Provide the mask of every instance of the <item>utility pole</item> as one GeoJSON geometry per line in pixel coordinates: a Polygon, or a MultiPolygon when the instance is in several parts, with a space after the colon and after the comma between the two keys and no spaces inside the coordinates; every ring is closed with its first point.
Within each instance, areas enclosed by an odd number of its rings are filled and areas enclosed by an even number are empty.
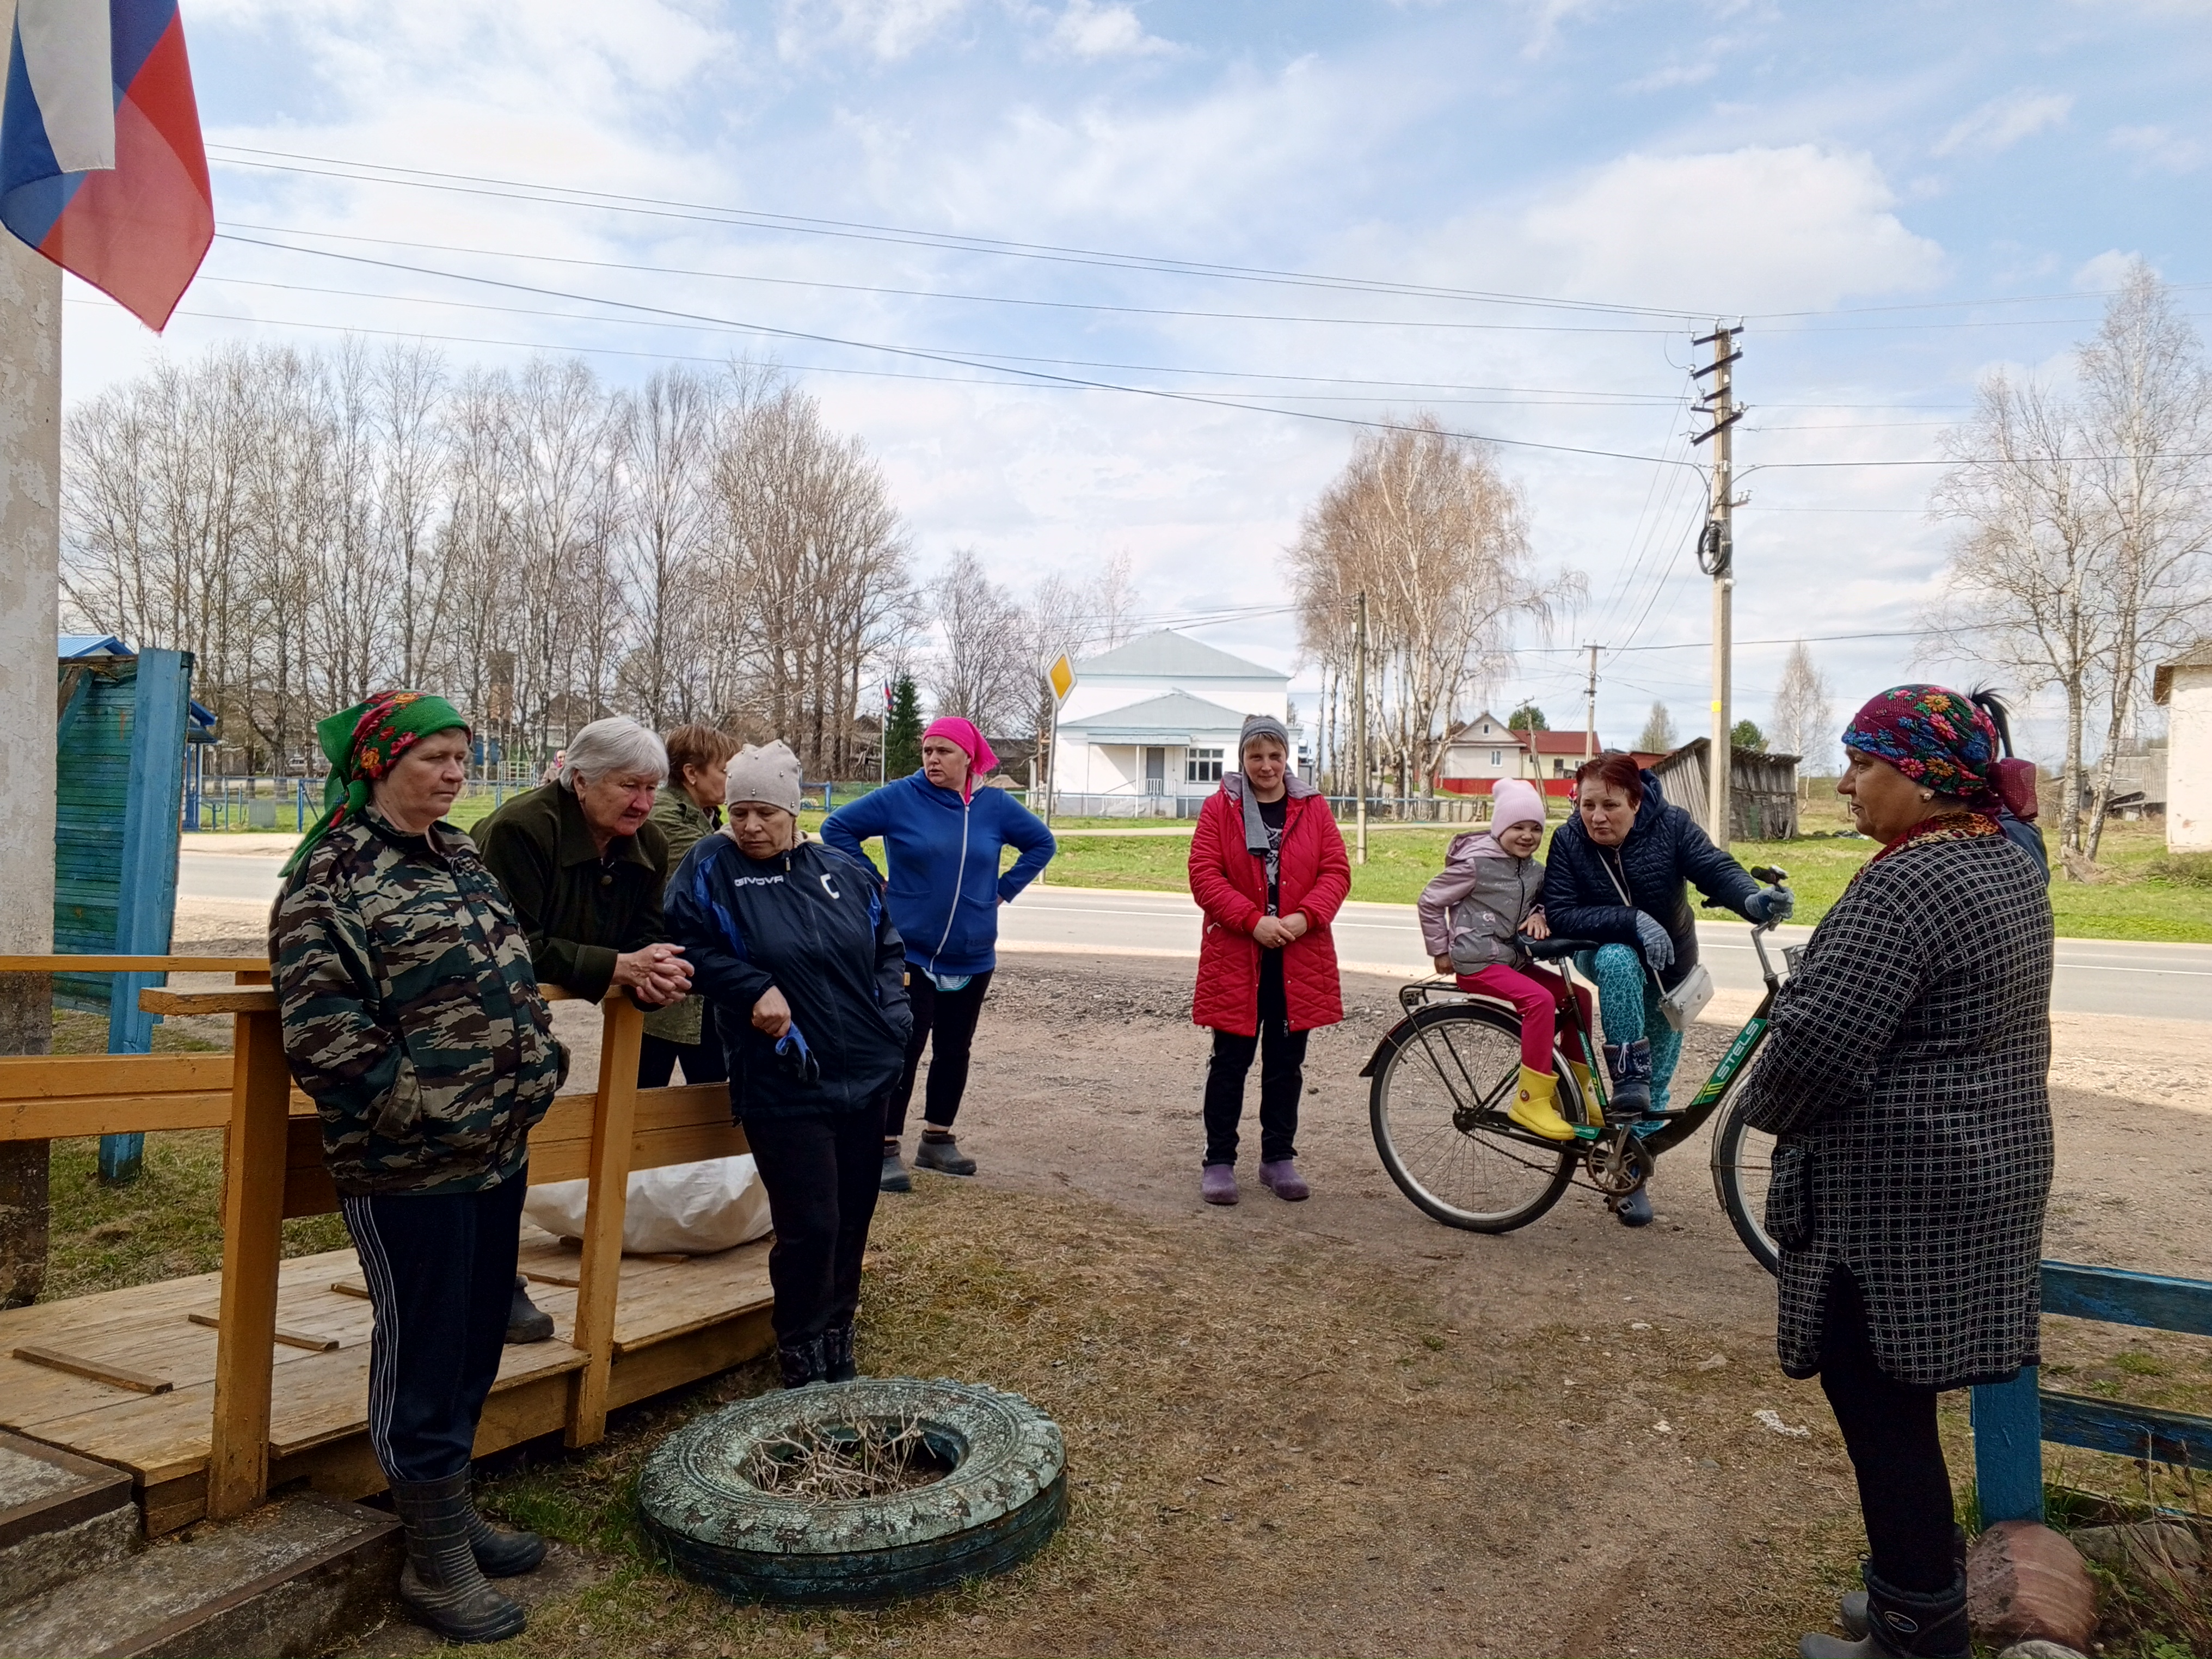
{"type": "Polygon", "coordinates": [[[1711,738],[1709,757],[1709,815],[1711,839],[1724,851],[1730,840],[1732,746],[1731,668],[1733,564],[1732,510],[1740,503],[1733,495],[1731,428],[1745,412],[1733,398],[1731,366],[1743,356],[1735,343],[1741,329],[1718,326],[1692,343],[1713,347],[1712,362],[1692,371],[1698,378],[1713,375],[1713,384],[1697,406],[1709,413],[1713,424],[1693,438],[1693,445],[1715,440],[1710,513],[1698,544],[1698,567],[1713,580],[1711,738]]]}
{"type": "Polygon", "coordinates": [[[1597,751],[1595,715],[1595,689],[1598,678],[1597,672],[1599,646],[1594,642],[1586,647],[1590,654],[1586,688],[1585,762],[1594,758],[1597,751]]]}
{"type": "Polygon", "coordinates": [[[1356,653],[1355,659],[1355,698],[1357,712],[1355,725],[1356,826],[1356,861],[1364,866],[1368,860],[1368,785],[1366,673],[1367,646],[1367,601],[1363,589],[1357,597],[1356,653]]]}

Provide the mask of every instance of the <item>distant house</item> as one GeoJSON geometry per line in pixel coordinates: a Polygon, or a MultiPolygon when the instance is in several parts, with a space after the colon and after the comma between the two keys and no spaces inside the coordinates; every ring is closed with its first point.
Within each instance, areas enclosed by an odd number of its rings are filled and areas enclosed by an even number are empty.
{"type": "Polygon", "coordinates": [[[1487,711],[1455,729],[1444,744],[1436,781],[1438,793],[1486,795],[1497,778],[1511,777],[1540,781],[1548,795],[1563,796],[1571,792],[1572,775],[1590,755],[1605,752],[1602,739],[1595,742],[1583,731],[1524,731],[1510,728],[1487,711]]]}
{"type": "Polygon", "coordinates": [[[2180,657],[2155,668],[2153,689],[2154,702],[2170,709],[2165,782],[2166,842],[2170,852],[2212,852],[2212,640],[2206,640],[2180,657]]]}
{"type": "Polygon", "coordinates": [[[1263,713],[1287,721],[1289,675],[1170,630],[1160,630],[1073,665],[1077,681],[1058,717],[1051,771],[1059,811],[1073,813],[1186,815],[1217,787],[1224,769],[1235,769],[1237,740],[1246,715],[1263,713]]]}

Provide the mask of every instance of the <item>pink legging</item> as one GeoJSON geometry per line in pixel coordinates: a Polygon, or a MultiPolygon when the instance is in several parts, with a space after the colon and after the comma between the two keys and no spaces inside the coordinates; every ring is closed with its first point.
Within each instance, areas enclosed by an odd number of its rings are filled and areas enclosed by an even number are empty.
{"type": "MultiPolygon", "coordinates": [[[[1494,963],[1472,974],[1455,977],[1460,989],[1484,994],[1513,1002],[1522,1015],[1522,1054],[1523,1066],[1534,1072],[1550,1073],[1553,1069],[1553,1057],[1556,1034],[1560,1049],[1571,1054],[1579,1053],[1579,1043],[1569,1038],[1565,1000],[1571,986],[1562,975],[1533,963],[1521,970],[1494,963]]],[[[1585,1031],[1593,1028],[1589,991],[1577,983],[1571,988],[1585,1031]]]]}

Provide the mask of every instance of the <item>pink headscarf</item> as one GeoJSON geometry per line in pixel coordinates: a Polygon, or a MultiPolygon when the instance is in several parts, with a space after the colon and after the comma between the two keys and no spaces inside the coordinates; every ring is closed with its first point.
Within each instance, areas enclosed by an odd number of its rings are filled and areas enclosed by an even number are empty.
{"type": "Polygon", "coordinates": [[[957,745],[969,758],[969,770],[962,789],[963,800],[970,799],[978,780],[988,776],[998,765],[998,758],[977,727],[965,718],[945,716],[933,720],[925,729],[922,738],[942,738],[957,745]]]}

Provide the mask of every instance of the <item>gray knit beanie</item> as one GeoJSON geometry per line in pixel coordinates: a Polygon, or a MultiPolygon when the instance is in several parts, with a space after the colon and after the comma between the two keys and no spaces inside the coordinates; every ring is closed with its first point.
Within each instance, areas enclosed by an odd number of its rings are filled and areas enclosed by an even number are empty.
{"type": "Polygon", "coordinates": [[[1283,721],[1267,714],[1250,714],[1243,721],[1238,741],[1237,751],[1240,765],[1244,746],[1256,738],[1271,738],[1282,746],[1287,757],[1291,747],[1288,732],[1283,721]]]}
{"type": "Polygon", "coordinates": [[[779,808],[796,815],[800,807],[803,770],[798,757],[786,744],[779,739],[765,745],[745,745],[727,764],[725,804],[757,803],[779,808]]]}

